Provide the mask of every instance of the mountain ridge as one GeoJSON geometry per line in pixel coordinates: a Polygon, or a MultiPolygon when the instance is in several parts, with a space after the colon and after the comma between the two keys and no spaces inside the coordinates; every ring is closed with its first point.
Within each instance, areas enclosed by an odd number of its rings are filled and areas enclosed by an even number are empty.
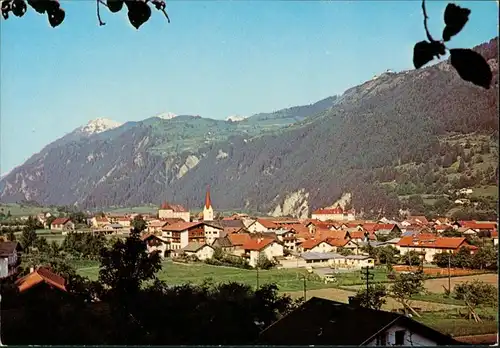
{"type": "Polygon", "coordinates": [[[308,105],[253,115],[241,121],[233,122],[189,116],[178,116],[169,120],[149,119],[124,125],[88,138],[66,142],[64,146],[48,144],[46,152],[35,155],[0,181],[1,200],[8,202],[24,199],[33,199],[45,204],[76,204],[83,207],[128,206],[169,200],[192,207],[200,206],[206,184],[210,184],[217,208],[254,209],[279,215],[299,210],[303,216],[313,209],[330,204],[346,192],[353,192],[353,204],[367,210],[373,203],[373,196],[387,196],[386,210],[397,210],[391,195],[376,184],[374,170],[382,168],[396,167],[402,163],[415,162],[420,166],[430,159],[434,160],[443,136],[456,132],[467,134],[473,131],[498,134],[497,102],[498,78],[497,38],[476,48],[495,67],[493,88],[486,92],[460,79],[447,60],[424,69],[395,73],[389,72],[347,90],[340,96],[333,96],[308,105]]]}

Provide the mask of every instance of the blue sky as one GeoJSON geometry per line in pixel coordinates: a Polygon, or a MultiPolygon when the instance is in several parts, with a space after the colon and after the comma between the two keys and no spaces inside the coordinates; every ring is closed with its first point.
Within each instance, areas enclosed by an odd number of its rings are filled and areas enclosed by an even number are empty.
{"type": "MultiPolygon", "coordinates": [[[[0,55],[0,116],[0,175],[23,162],[47,144],[94,118],[105,117],[119,121],[140,120],[168,111],[180,114],[198,114],[204,117],[221,118],[236,114],[245,116],[308,103],[339,93],[387,69],[398,70],[412,69],[412,48],[415,43],[425,38],[419,1],[191,1],[181,0],[166,2],[172,22],[168,24],[162,14],[154,10],[151,20],[137,31],[128,23],[126,9],[114,15],[102,6],[101,11],[105,26],[98,27],[94,1],[62,1],[66,14],[65,22],[55,30],[49,26],[46,16],[40,15],[30,8],[23,18],[10,17],[7,21],[1,20],[0,55]]],[[[469,23],[453,41],[450,47],[470,47],[495,37],[498,29],[498,7],[495,1],[459,1],[459,5],[469,7],[472,11],[469,23]]],[[[432,33],[439,38],[443,26],[442,17],[446,2],[434,1],[427,5],[432,33]]]]}

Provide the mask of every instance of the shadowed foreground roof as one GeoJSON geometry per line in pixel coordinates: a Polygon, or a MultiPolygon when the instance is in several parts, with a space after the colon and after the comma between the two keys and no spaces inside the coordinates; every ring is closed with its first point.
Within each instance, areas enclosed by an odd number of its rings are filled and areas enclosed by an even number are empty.
{"type": "Polygon", "coordinates": [[[376,338],[377,334],[387,329],[396,323],[401,326],[409,328],[414,332],[434,341],[440,345],[455,345],[460,344],[451,338],[411,319],[399,314],[356,307],[346,304],[319,298],[313,297],[297,309],[261,332],[257,344],[282,345],[365,345],[376,338]]]}
{"type": "Polygon", "coordinates": [[[66,291],[66,282],[64,278],[43,267],[39,267],[39,268],[35,270],[27,275],[21,278],[16,281],[16,285],[18,286],[20,292],[23,292],[41,283],[45,283],[52,287],[54,287],[64,291],[66,291]]]}

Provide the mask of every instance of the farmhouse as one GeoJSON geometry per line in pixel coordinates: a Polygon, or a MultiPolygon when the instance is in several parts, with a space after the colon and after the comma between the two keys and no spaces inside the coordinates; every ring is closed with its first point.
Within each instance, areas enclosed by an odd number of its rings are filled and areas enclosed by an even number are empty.
{"type": "Polygon", "coordinates": [[[59,231],[66,230],[74,230],[75,228],[75,224],[68,218],[57,218],[52,222],[51,227],[51,229],[54,230],[61,230],[59,231]]]}
{"type": "Polygon", "coordinates": [[[365,255],[352,255],[344,256],[337,253],[331,252],[322,253],[314,252],[306,252],[301,254],[301,258],[305,260],[306,264],[312,266],[325,267],[325,266],[337,269],[360,269],[363,267],[367,267],[374,268],[374,260],[372,257],[365,255]]]}
{"type": "Polygon", "coordinates": [[[196,242],[190,242],[187,246],[182,249],[182,251],[185,255],[190,256],[195,256],[200,260],[206,260],[212,258],[212,257],[214,253],[214,248],[206,244],[204,244],[196,242]]]}
{"type": "Polygon", "coordinates": [[[296,234],[294,230],[284,229],[283,228],[275,231],[274,232],[277,237],[278,241],[282,243],[285,249],[292,252],[297,250],[297,241],[296,234]]]}
{"type": "Polygon", "coordinates": [[[400,250],[401,256],[412,250],[422,253],[424,257],[424,261],[429,263],[433,261],[435,253],[448,252],[455,253],[462,247],[466,247],[470,249],[472,254],[477,248],[477,247],[470,245],[464,237],[440,237],[430,234],[421,234],[414,236],[408,236],[402,237],[395,247],[400,250]]]}
{"type": "Polygon", "coordinates": [[[377,310],[362,308],[353,304],[349,304],[313,297],[292,312],[262,331],[259,337],[258,344],[263,345],[275,345],[290,346],[294,345],[313,346],[319,345],[330,346],[421,346],[458,345],[459,343],[451,338],[403,315],[377,310]]]}
{"type": "Polygon", "coordinates": [[[242,249],[246,252],[242,255],[248,259],[249,265],[253,267],[257,265],[259,258],[262,255],[269,260],[274,260],[275,257],[283,256],[283,246],[274,240],[272,239],[256,238],[258,239],[251,239],[243,244],[242,249]]]}
{"type": "Polygon", "coordinates": [[[204,222],[180,222],[169,225],[162,227],[162,236],[166,241],[170,242],[171,250],[175,251],[181,249],[185,247],[191,242],[205,243],[206,239],[205,237],[204,222]]]}
{"type": "Polygon", "coordinates": [[[190,222],[190,212],[181,205],[169,204],[165,201],[161,206],[159,210],[158,211],[158,215],[159,219],[179,218],[186,222],[190,222]]]}
{"type": "Polygon", "coordinates": [[[0,279],[8,277],[16,273],[18,265],[20,264],[20,259],[19,255],[22,249],[20,244],[15,241],[8,241],[4,242],[0,242],[0,279]]]}
{"type": "Polygon", "coordinates": [[[163,237],[148,233],[144,235],[140,238],[146,243],[148,253],[156,252],[157,251],[161,257],[169,257],[170,255],[170,243],[164,238],[163,237]]]}
{"type": "Polygon", "coordinates": [[[272,221],[268,219],[256,219],[251,223],[246,226],[247,230],[251,233],[266,232],[270,230],[275,230],[279,229],[279,225],[276,224],[272,221]]]}
{"type": "Polygon", "coordinates": [[[237,249],[236,248],[232,243],[230,238],[227,235],[223,237],[216,238],[214,242],[211,246],[215,249],[215,248],[219,248],[224,252],[229,253],[233,253],[237,249]]]}
{"type": "Polygon", "coordinates": [[[319,209],[313,212],[311,218],[316,219],[322,221],[334,220],[335,221],[341,221],[345,220],[350,221],[355,220],[355,209],[344,211],[339,205],[335,208],[329,208],[319,209]]]}

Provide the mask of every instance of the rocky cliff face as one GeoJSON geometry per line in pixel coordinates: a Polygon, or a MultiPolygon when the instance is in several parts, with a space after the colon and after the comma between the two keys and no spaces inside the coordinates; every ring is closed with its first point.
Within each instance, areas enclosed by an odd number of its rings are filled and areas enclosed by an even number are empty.
{"type": "MultiPolygon", "coordinates": [[[[344,192],[352,192],[354,201],[368,191],[374,168],[410,163],[422,163],[434,156],[439,137],[450,132],[463,133],[481,132],[498,135],[497,97],[498,79],[491,90],[486,91],[461,80],[446,61],[426,69],[396,73],[388,72],[348,90],[341,97],[331,97],[314,104],[257,115],[236,121],[212,120],[194,116],[156,117],[140,122],[132,122],[84,137],[71,134],[50,144],[0,181],[0,199],[4,202],[31,200],[44,204],[76,204],[83,207],[129,206],[170,200],[192,207],[201,206],[206,185],[210,183],[215,209],[254,209],[280,215],[306,216],[311,209],[333,204],[344,192]]],[[[497,66],[496,39],[478,48],[489,60],[492,67],[497,66]]]]}

